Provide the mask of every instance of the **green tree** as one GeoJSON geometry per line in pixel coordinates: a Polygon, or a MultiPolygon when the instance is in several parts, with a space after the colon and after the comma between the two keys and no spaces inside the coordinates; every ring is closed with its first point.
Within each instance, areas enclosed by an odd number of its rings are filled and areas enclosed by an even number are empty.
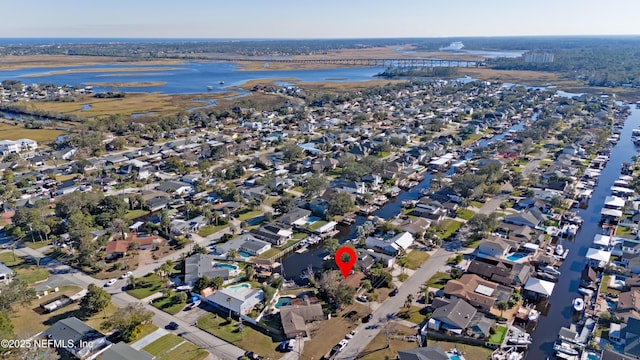
{"type": "Polygon", "coordinates": [[[10,312],[13,305],[29,305],[36,297],[35,289],[31,288],[25,281],[15,280],[3,287],[0,293],[0,312],[10,312]]]}
{"type": "Polygon", "coordinates": [[[303,192],[306,197],[310,198],[318,196],[324,192],[329,184],[328,179],[324,175],[320,174],[314,174],[308,178],[303,188],[303,192]]]}
{"type": "Polygon", "coordinates": [[[303,150],[294,142],[288,142],[283,145],[282,150],[283,157],[286,162],[290,162],[298,159],[302,157],[304,154],[303,150]]]}
{"type": "Polygon", "coordinates": [[[237,249],[233,248],[231,250],[230,248],[228,252],[227,253],[227,259],[229,259],[233,260],[239,257],[239,252],[237,249]]]}
{"type": "Polygon", "coordinates": [[[146,309],[142,303],[129,303],[126,307],[119,309],[100,326],[106,330],[111,330],[116,329],[121,331],[122,339],[127,342],[135,340],[141,331],[141,326],[151,321],[154,314],[153,312],[146,309]]]}
{"type": "Polygon", "coordinates": [[[282,214],[289,212],[295,206],[294,204],[294,200],[292,196],[285,194],[272,204],[273,209],[282,214]]]}
{"type": "Polygon", "coordinates": [[[409,308],[411,307],[414,299],[414,295],[410,293],[408,294],[407,295],[404,303],[404,307],[408,309],[409,308]]]}
{"type": "Polygon", "coordinates": [[[137,284],[137,280],[134,275],[130,275],[127,279],[127,284],[130,289],[135,289],[137,284]]]}
{"type": "Polygon", "coordinates": [[[324,250],[329,252],[331,256],[334,256],[337,250],[340,246],[340,244],[338,240],[334,238],[329,238],[324,242],[323,247],[324,250]]]}
{"type": "Polygon", "coordinates": [[[496,307],[499,311],[500,309],[501,317],[503,317],[503,311],[507,309],[508,308],[508,304],[505,301],[501,301],[497,303],[496,306],[496,307]]]}
{"type": "Polygon", "coordinates": [[[331,216],[339,215],[343,215],[348,212],[352,210],[355,205],[351,197],[348,193],[342,192],[337,192],[332,194],[328,202],[328,214],[331,216]]]}
{"type": "Polygon", "coordinates": [[[93,284],[89,284],[87,290],[87,294],[81,299],[80,303],[80,307],[86,311],[90,315],[95,314],[105,309],[111,302],[111,295],[103,289],[93,284]]]}
{"type": "Polygon", "coordinates": [[[251,281],[254,279],[255,275],[255,269],[252,264],[248,264],[245,268],[245,274],[247,278],[247,280],[251,281]]]}
{"type": "Polygon", "coordinates": [[[396,263],[401,267],[401,273],[403,274],[405,273],[405,269],[408,263],[408,261],[407,257],[403,256],[396,259],[396,263]]]}

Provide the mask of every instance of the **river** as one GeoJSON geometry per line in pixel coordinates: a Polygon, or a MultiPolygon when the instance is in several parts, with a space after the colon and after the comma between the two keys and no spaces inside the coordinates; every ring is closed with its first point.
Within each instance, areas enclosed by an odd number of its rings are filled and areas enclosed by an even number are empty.
{"type": "Polygon", "coordinates": [[[550,306],[546,315],[540,317],[536,331],[533,336],[533,342],[527,355],[527,359],[534,360],[544,359],[553,355],[553,344],[561,327],[567,327],[571,324],[572,312],[571,300],[578,295],[577,290],[580,282],[581,272],[585,265],[586,261],[584,257],[596,234],[600,232],[599,220],[605,197],[611,194],[610,188],[620,175],[622,163],[630,161],[637,151],[631,140],[632,129],[640,127],[640,110],[632,108],[632,113],[625,122],[619,142],[612,150],[610,160],[602,171],[597,185],[586,209],[580,209],[576,211],[584,220],[584,224],[577,234],[574,242],[564,242],[564,246],[569,249],[568,257],[560,268],[562,274],[549,300],[550,306]]]}

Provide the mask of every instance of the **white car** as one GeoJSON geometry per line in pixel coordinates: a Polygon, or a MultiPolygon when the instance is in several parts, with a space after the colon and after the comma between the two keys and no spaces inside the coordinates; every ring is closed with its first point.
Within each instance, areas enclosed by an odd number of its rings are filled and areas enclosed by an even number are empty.
{"type": "Polygon", "coordinates": [[[105,282],[105,287],[109,287],[113,285],[117,282],[117,279],[110,279],[106,284],[105,282]]]}
{"type": "Polygon", "coordinates": [[[133,275],[134,274],[130,271],[128,272],[127,272],[120,277],[123,279],[125,279],[133,275]]]}
{"type": "Polygon", "coordinates": [[[338,351],[340,351],[344,349],[344,347],[346,347],[349,341],[346,339],[344,339],[340,341],[337,346],[338,346],[338,351]]]}

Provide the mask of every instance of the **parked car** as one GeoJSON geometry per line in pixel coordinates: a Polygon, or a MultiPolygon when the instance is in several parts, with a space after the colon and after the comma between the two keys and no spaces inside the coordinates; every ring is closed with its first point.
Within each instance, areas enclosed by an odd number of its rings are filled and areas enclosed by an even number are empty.
{"type": "Polygon", "coordinates": [[[344,337],[347,339],[352,339],[355,335],[358,332],[356,331],[358,330],[354,329],[344,337]]]}
{"type": "Polygon", "coordinates": [[[167,329],[172,330],[177,330],[179,328],[179,324],[176,324],[178,323],[171,321],[173,322],[171,322],[167,325],[166,326],[167,329]]]}
{"type": "Polygon", "coordinates": [[[288,341],[285,340],[280,343],[277,349],[279,351],[284,352],[288,351],[288,341]]]}
{"type": "Polygon", "coordinates": [[[247,352],[243,355],[249,359],[254,360],[264,360],[264,357],[261,356],[251,351],[247,351],[247,352]]]}
{"type": "Polygon", "coordinates": [[[339,340],[341,341],[336,345],[337,351],[338,352],[344,349],[344,347],[346,347],[349,341],[350,340],[344,339],[343,340],[339,340]]]}
{"type": "Polygon", "coordinates": [[[104,286],[107,287],[109,287],[113,285],[117,282],[117,279],[111,279],[107,281],[104,286]]]}
{"type": "Polygon", "coordinates": [[[364,323],[367,323],[372,319],[373,315],[371,313],[362,318],[362,322],[364,323]]]}
{"type": "Polygon", "coordinates": [[[358,301],[363,302],[367,302],[368,300],[366,296],[358,296],[357,299],[358,301]]]}
{"type": "Polygon", "coordinates": [[[398,288],[394,288],[389,294],[389,296],[393,296],[392,297],[397,295],[399,291],[398,288]]]}
{"type": "Polygon", "coordinates": [[[120,277],[123,279],[125,279],[133,275],[134,274],[130,271],[127,272],[120,277]]]}

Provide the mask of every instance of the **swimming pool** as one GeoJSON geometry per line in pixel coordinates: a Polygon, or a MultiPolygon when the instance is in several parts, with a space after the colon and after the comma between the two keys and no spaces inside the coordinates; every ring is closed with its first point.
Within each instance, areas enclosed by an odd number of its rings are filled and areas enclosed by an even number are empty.
{"type": "Polygon", "coordinates": [[[239,255],[244,258],[252,257],[251,256],[251,255],[245,252],[239,252],[239,255]]]}
{"type": "Polygon", "coordinates": [[[600,356],[594,353],[587,353],[587,360],[599,360],[600,358],[600,356]]]}
{"type": "Polygon", "coordinates": [[[236,290],[247,289],[251,287],[250,284],[244,283],[240,284],[227,287],[227,289],[232,290],[236,290]]]}
{"type": "Polygon", "coordinates": [[[529,255],[526,253],[521,252],[517,252],[513,254],[508,256],[506,259],[510,261],[517,261],[529,255]]]}
{"type": "Polygon", "coordinates": [[[279,309],[280,307],[290,305],[291,303],[291,298],[289,297],[279,297],[277,303],[275,304],[275,308],[279,309]]]}
{"type": "Polygon", "coordinates": [[[228,271],[233,271],[238,269],[239,268],[235,265],[223,263],[216,263],[214,266],[214,267],[219,268],[226,268],[230,270],[228,271]]]}
{"type": "Polygon", "coordinates": [[[307,224],[311,225],[312,224],[318,221],[322,220],[322,218],[316,216],[312,216],[307,220],[307,224]]]}
{"type": "Polygon", "coordinates": [[[461,358],[457,355],[449,355],[449,360],[461,360],[461,358]]]}

